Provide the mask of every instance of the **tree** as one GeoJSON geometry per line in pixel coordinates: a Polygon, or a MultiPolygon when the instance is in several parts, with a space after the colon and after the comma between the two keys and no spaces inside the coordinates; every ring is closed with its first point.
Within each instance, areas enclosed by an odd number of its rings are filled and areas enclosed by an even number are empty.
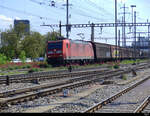
{"type": "Polygon", "coordinates": [[[21,22],[18,24],[16,24],[14,29],[17,35],[17,36],[21,38],[23,35],[30,34],[26,32],[26,29],[28,25],[25,24],[21,22]]]}
{"type": "Polygon", "coordinates": [[[46,51],[47,41],[57,40],[57,37],[59,37],[59,32],[49,32],[45,35],[44,36],[42,35],[38,32],[30,32],[30,34],[25,34],[25,31],[26,25],[25,25],[21,23],[16,25],[15,30],[11,25],[9,29],[4,32],[2,32],[2,48],[0,48],[0,53],[4,54],[6,57],[10,59],[17,58],[19,57],[24,59],[23,56],[24,56],[34,59],[32,58],[43,57],[45,55],[46,51]],[[23,51],[25,52],[22,52],[23,51]]]}
{"type": "Polygon", "coordinates": [[[0,52],[7,56],[8,57],[12,59],[13,58],[18,58],[21,52],[21,45],[22,47],[21,42],[23,40],[21,40],[24,35],[25,35],[25,31],[26,25],[22,23],[18,24],[17,25],[15,28],[15,29],[11,26],[10,25],[10,29],[6,30],[6,31],[1,33],[2,37],[1,35],[2,43],[2,49],[1,47],[0,52]]]}
{"type": "Polygon", "coordinates": [[[56,38],[60,36],[60,33],[58,32],[48,32],[45,36],[46,42],[49,41],[53,41],[58,39],[56,38]]]}
{"type": "Polygon", "coordinates": [[[16,57],[18,56],[20,51],[19,50],[20,45],[19,44],[19,39],[16,34],[15,34],[13,29],[9,29],[11,30],[7,30],[6,32],[2,32],[2,44],[1,53],[5,54],[6,56],[11,58],[16,57]],[[12,53],[14,54],[11,54],[12,53]]]}
{"type": "Polygon", "coordinates": [[[20,56],[19,54],[19,59],[24,63],[26,59],[26,55],[25,51],[21,51],[20,56]]]}
{"type": "Polygon", "coordinates": [[[7,62],[7,58],[4,54],[0,54],[0,64],[5,64],[7,62]]]}
{"type": "Polygon", "coordinates": [[[25,37],[25,38],[22,42],[22,51],[23,49],[26,53],[26,56],[29,57],[33,58],[31,59],[36,58],[42,56],[43,56],[44,52],[44,49],[45,45],[44,47],[45,43],[44,45],[44,39],[42,35],[40,33],[36,32],[31,32],[31,34],[30,35],[25,37]]]}

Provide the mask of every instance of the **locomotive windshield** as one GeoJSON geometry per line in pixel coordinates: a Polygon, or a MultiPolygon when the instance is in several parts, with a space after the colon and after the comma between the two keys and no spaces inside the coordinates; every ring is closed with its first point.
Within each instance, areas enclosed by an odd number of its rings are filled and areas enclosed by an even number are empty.
{"type": "Polygon", "coordinates": [[[62,42],[58,42],[54,43],[48,43],[48,50],[57,49],[62,49],[62,42]]]}

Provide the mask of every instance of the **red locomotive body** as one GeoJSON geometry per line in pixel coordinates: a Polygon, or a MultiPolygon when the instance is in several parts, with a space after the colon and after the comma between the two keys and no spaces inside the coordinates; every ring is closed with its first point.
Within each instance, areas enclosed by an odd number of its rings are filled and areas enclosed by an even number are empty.
{"type": "Polygon", "coordinates": [[[66,64],[72,62],[81,62],[79,63],[89,62],[93,60],[94,60],[94,55],[92,45],[90,42],[80,41],[75,41],[67,39],[63,39],[65,40],[53,41],[49,41],[47,47],[48,45],[47,50],[47,57],[48,63],[53,64],[66,64]]]}

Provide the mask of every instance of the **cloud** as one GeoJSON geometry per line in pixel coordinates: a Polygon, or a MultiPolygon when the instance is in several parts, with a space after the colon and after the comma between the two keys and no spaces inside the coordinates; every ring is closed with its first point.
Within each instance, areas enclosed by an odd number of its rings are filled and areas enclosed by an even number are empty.
{"type": "Polygon", "coordinates": [[[4,15],[0,15],[0,20],[7,21],[8,22],[12,22],[14,20],[11,18],[7,17],[4,15]]]}
{"type": "Polygon", "coordinates": [[[14,18],[17,20],[21,20],[21,18],[19,17],[14,18]]]}

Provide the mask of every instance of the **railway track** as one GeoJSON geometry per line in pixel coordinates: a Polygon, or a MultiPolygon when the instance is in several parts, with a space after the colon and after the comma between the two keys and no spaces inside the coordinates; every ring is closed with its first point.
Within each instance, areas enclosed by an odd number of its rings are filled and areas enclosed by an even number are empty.
{"type": "Polygon", "coordinates": [[[119,92],[116,94],[95,105],[82,112],[83,113],[114,113],[137,113],[141,111],[141,109],[143,109],[149,101],[149,96],[144,102],[143,101],[147,95],[148,97],[148,93],[150,92],[146,92],[145,86],[148,81],[150,84],[150,78],[148,75],[148,77],[139,82],[138,82],[130,87],[127,88],[120,92],[119,92]],[[143,102],[142,104],[141,106],[140,104],[142,101],[143,102]],[[143,92],[144,90],[145,92],[145,93],[143,92]],[[134,92],[134,96],[133,94],[134,92]]]}
{"type": "Polygon", "coordinates": [[[109,75],[105,76],[104,75],[99,78],[100,77],[90,77],[93,76],[97,76],[101,73],[94,74],[89,76],[91,79],[86,79],[86,80],[82,78],[88,77],[87,76],[81,77],[75,80],[75,79],[62,82],[56,84],[55,82],[52,86],[52,84],[43,85],[35,87],[23,89],[10,91],[4,93],[0,93],[1,98],[0,101],[0,106],[3,107],[1,106],[6,106],[8,104],[14,104],[25,101],[34,99],[39,97],[43,97],[44,96],[53,94],[63,91],[65,89],[71,89],[77,87],[83,86],[94,82],[98,80],[106,77],[107,78],[111,78],[109,77],[115,76],[119,74],[121,74],[124,72],[120,70],[121,71],[111,71],[111,74],[109,70],[109,75]],[[28,94],[24,94],[16,96],[16,94],[20,94],[22,93],[26,93],[28,94]],[[77,81],[79,82],[76,82],[77,81]]]}
{"type": "MultiPolygon", "coordinates": [[[[75,77],[73,76],[72,78],[68,78],[61,82],[58,82],[47,84],[42,85],[33,87],[32,88],[30,87],[31,88],[19,89],[15,90],[15,89],[13,90],[1,93],[0,94],[0,98],[8,97],[16,94],[19,94],[27,92],[36,91],[42,89],[48,88],[61,85],[69,83],[72,83],[76,81],[86,80],[93,79],[92,77],[96,76],[101,75],[101,79],[107,79],[107,76],[104,76],[108,73],[109,74],[113,73],[117,73],[115,74],[117,75],[125,73],[130,73],[131,71],[132,70],[123,71],[125,70],[117,69],[119,70],[109,71],[111,70],[96,71],[93,73],[86,73],[89,75],[84,75],[77,77],[79,76],[75,77]]],[[[143,66],[141,67],[136,68],[136,70],[138,70],[144,68],[143,66]]]]}
{"type": "MultiPolygon", "coordinates": [[[[96,68],[92,69],[90,68],[82,71],[81,70],[79,71],[77,71],[69,73],[65,71],[60,71],[60,72],[58,71],[54,72],[56,71],[50,72],[43,72],[30,74],[18,75],[13,75],[8,77],[8,78],[5,76],[1,76],[0,79],[0,84],[7,84],[7,81],[9,81],[9,83],[29,83],[34,81],[35,80],[41,81],[44,80],[52,79],[73,77],[84,75],[94,74],[98,72],[102,72],[110,70],[111,69],[106,68],[100,69],[101,68],[96,68]]],[[[147,63],[144,63],[140,64],[136,66],[132,67],[135,68],[138,66],[141,67],[147,65],[147,63]]]]}
{"type": "Polygon", "coordinates": [[[14,95],[23,93],[28,92],[36,91],[42,89],[53,87],[67,84],[68,83],[72,83],[77,81],[86,80],[92,79],[95,77],[93,76],[101,75],[105,75],[107,73],[114,73],[120,71],[118,72],[122,72],[122,70],[115,70],[117,71],[112,71],[98,72],[94,74],[91,74],[87,76],[87,75],[77,77],[73,77],[70,79],[71,78],[67,79],[64,79],[66,80],[59,82],[61,81],[57,82],[56,82],[48,84],[41,85],[33,87],[22,89],[13,90],[1,93],[0,94],[0,98],[8,97],[14,95]]]}
{"type": "MultiPolygon", "coordinates": [[[[74,72],[68,73],[69,72],[65,73],[52,74],[47,72],[46,73],[42,73],[38,74],[39,73],[34,74],[19,76],[9,76],[9,83],[24,83],[31,82],[37,79],[40,81],[45,80],[52,79],[65,78],[78,76],[85,75],[94,74],[94,73],[107,71],[110,69],[101,69],[97,70],[92,70],[87,72],[87,71],[74,72]]],[[[2,77],[4,78],[0,78],[0,84],[6,84],[7,80],[7,77],[2,77]]]]}
{"type": "Polygon", "coordinates": [[[148,96],[141,104],[134,112],[135,113],[150,113],[150,96],[148,96]]]}
{"type": "MultiPolygon", "coordinates": [[[[3,93],[0,94],[1,98],[0,99],[0,107],[2,108],[8,105],[9,104],[15,104],[26,101],[36,99],[36,98],[45,96],[61,92],[65,89],[70,89],[86,85],[91,83],[96,82],[102,79],[106,78],[110,78],[114,76],[120,75],[124,73],[128,73],[131,71],[123,71],[119,69],[120,70],[110,71],[106,73],[108,73],[107,76],[105,71],[102,76],[102,72],[100,73],[89,75],[88,77],[86,76],[79,77],[75,79],[70,80],[55,84],[37,86],[35,87],[23,89],[10,91],[3,93]],[[101,73],[101,76],[99,77],[96,76],[100,75],[101,73]],[[25,94],[20,94],[23,93],[25,94]],[[76,82],[77,81],[79,82],[76,82]],[[17,94],[19,95],[16,95],[17,94]]],[[[143,68],[145,67],[139,67],[139,69],[143,68]]]]}

